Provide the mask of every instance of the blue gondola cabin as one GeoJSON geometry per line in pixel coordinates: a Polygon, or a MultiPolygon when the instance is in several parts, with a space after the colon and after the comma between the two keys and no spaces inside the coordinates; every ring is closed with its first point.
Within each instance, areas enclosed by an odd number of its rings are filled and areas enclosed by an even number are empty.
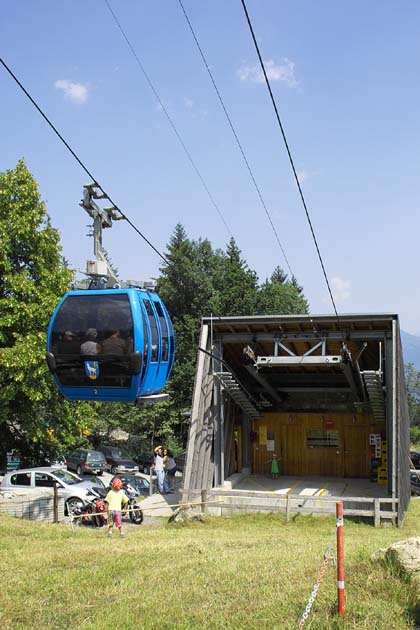
{"type": "Polygon", "coordinates": [[[158,295],[144,290],[131,288],[127,289],[83,290],[68,292],[59,303],[50,321],[47,342],[47,363],[58,387],[65,398],[72,400],[120,401],[131,402],[160,394],[165,385],[173,367],[175,346],[172,323],[165,307],[158,295]]]}

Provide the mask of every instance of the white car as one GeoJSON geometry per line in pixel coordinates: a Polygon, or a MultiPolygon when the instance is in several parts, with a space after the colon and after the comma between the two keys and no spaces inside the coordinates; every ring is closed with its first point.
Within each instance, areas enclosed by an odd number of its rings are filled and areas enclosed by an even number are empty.
{"type": "Polygon", "coordinates": [[[64,498],[67,513],[72,512],[76,508],[81,508],[88,500],[98,496],[87,487],[78,476],[66,470],[49,467],[20,469],[6,474],[3,479],[0,486],[0,490],[12,492],[15,491],[33,493],[41,489],[49,489],[52,491],[56,482],[58,486],[58,495],[64,498]]]}

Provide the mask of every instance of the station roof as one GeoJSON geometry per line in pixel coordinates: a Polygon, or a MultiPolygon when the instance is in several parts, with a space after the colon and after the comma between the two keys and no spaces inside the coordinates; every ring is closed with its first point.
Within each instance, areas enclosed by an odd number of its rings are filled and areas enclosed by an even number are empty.
{"type": "Polygon", "coordinates": [[[386,340],[391,338],[393,321],[398,322],[398,315],[391,313],[376,314],[302,315],[273,315],[210,317],[203,318],[203,322],[211,327],[211,335],[214,343],[219,345],[225,363],[255,400],[274,410],[307,409],[322,409],[326,407],[347,410],[363,402],[363,381],[360,374],[366,371],[378,372],[385,379],[386,340]]]}

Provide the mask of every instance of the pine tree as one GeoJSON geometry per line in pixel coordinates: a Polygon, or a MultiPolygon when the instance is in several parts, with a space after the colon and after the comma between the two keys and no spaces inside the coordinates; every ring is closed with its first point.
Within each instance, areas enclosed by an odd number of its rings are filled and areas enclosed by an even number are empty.
{"type": "Polygon", "coordinates": [[[255,312],[258,287],[258,280],[256,272],[250,269],[245,261],[241,256],[241,252],[233,238],[229,242],[225,255],[222,258],[218,274],[214,279],[214,285],[218,294],[219,298],[220,309],[217,315],[249,315],[255,312]]]}
{"type": "Polygon", "coordinates": [[[274,270],[272,274],[270,279],[272,283],[284,284],[287,280],[287,275],[280,266],[277,266],[274,270]]]}

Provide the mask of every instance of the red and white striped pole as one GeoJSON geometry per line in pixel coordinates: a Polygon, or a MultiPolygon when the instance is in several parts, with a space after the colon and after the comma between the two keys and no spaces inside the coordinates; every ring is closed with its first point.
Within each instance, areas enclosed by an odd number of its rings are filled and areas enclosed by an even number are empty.
{"type": "Polygon", "coordinates": [[[344,566],[344,542],[343,519],[343,502],[336,502],[336,529],[337,551],[337,586],[338,608],[338,614],[342,617],[344,617],[345,611],[345,589],[344,566]]]}

